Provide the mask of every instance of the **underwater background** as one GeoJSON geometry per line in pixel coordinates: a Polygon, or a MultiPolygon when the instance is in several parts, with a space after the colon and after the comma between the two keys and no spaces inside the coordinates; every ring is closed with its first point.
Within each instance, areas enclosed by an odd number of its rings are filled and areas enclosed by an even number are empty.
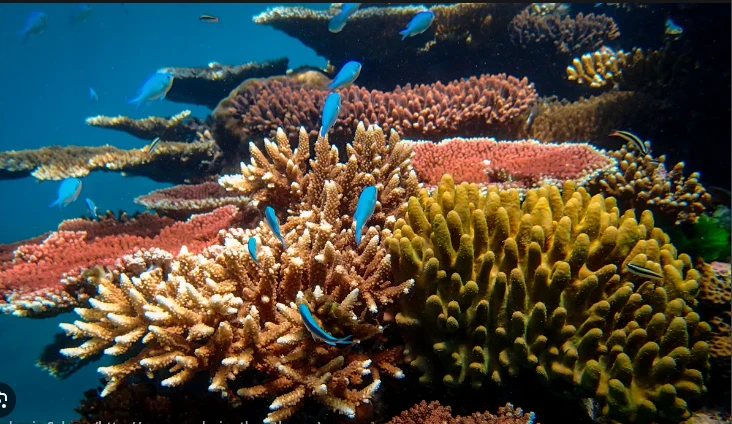
{"type": "MultiPolygon", "coordinates": [[[[287,56],[291,70],[305,65],[323,69],[329,62],[296,39],[267,25],[256,25],[251,18],[275,4],[152,4],[120,3],[92,4],[93,13],[82,22],[71,23],[69,19],[77,4],[0,4],[0,37],[5,65],[0,67],[0,79],[4,84],[0,107],[5,125],[0,125],[0,151],[34,149],[52,145],[100,146],[107,144],[124,149],[141,148],[148,143],[123,132],[85,125],[85,118],[97,115],[114,116],[123,115],[138,119],[150,116],[170,116],[189,108],[193,116],[203,118],[212,112],[204,106],[155,101],[140,105],[139,109],[128,103],[148,75],[161,67],[200,67],[214,61],[225,65],[264,61],[287,56]],[[29,12],[43,10],[48,16],[48,25],[44,32],[24,43],[17,37],[29,12]],[[204,13],[221,19],[217,24],[204,24],[197,18],[204,13]],[[100,99],[96,103],[89,98],[89,87],[93,87],[100,99]]],[[[79,417],[75,410],[85,391],[98,386],[101,377],[96,368],[112,363],[106,357],[60,381],[35,365],[38,356],[59,330],[58,323],[75,321],[78,317],[72,312],[45,319],[26,319],[0,314],[0,381],[13,387],[18,402],[11,416],[0,419],[0,423],[68,421],[79,417]]],[[[78,200],[63,209],[47,207],[56,197],[58,181],[38,181],[32,177],[0,180],[0,188],[5,204],[0,211],[0,244],[27,239],[55,229],[61,221],[88,215],[84,198],[92,198],[100,210],[124,211],[130,214],[145,209],[132,201],[135,197],[175,184],[112,172],[93,172],[83,178],[83,191],[78,200]]],[[[729,87],[705,87],[710,103],[715,112],[705,122],[704,110],[694,110],[699,137],[672,145],[654,141],[653,147],[673,162],[685,161],[688,170],[700,170],[702,183],[730,193],[730,121],[716,119],[720,116],[729,118],[729,87]]],[[[729,57],[729,33],[720,33],[717,38],[709,39],[704,49],[719,52],[713,63],[724,63],[729,57]]],[[[695,13],[691,24],[703,26],[705,21],[729,19],[729,5],[695,13]]],[[[448,58],[441,66],[448,75],[443,81],[480,74],[469,69],[452,69],[448,58]]],[[[569,63],[536,63],[533,73],[542,74],[542,67],[565,67],[569,63]]],[[[328,10],[331,4],[287,3],[315,10],[328,10]]],[[[573,6],[573,11],[593,12],[593,3],[573,6]]],[[[536,87],[540,95],[547,96],[552,88],[546,84],[536,87]]],[[[644,32],[636,23],[628,23],[629,32],[644,32]]],[[[500,72],[501,57],[494,57],[496,72],[500,72]]],[[[612,17],[614,8],[606,7],[602,12],[612,17]]],[[[725,69],[718,70],[729,78],[729,60],[725,69]]],[[[715,258],[728,261],[729,254],[718,254],[715,258]]],[[[684,108],[684,104],[669,104],[669,108],[684,108]]],[[[504,71],[521,79],[525,75],[504,71]]],[[[382,72],[392,72],[385,63],[382,72]]],[[[622,31],[626,31],[621,20],[617,20],[622,31]]],[[[482,410],[479,398],[475,410],[482,410]]]]}

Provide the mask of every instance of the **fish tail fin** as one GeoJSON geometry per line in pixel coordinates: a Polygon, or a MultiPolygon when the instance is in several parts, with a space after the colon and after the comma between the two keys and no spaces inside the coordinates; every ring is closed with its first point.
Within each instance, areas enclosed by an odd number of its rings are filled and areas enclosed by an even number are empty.
{"type": "Polygon", "coordinates": [[[56,200],[50,204],[49,204],[48,208],[53,207],[60,204],[60,199],[58,199],[56,200]]]}
{"type": "Polygon", "coordinates": [[[405,40],[409,35],[409,33],[407,29],[403,30],[398,33],[403,36],[402,37],[401,40],[405,40]]]}
{"type": "Polygon", "coordinates": [[[24,45],[27,44],[28,41],[30,37],[30,32],[28,31],[22,30],[18,32],[18,35],[24,45]]]}
{"type": "Polygon", "coordinates": [[[141,99],[137,98],[134,98],[126,101],[127,104],[134,104],[135,106],[135,110],[136,112],[139,108],[141,103],[142,103],[141,99]]]}
{"type": "Polygon", "coordinates": [[[325,127],[323,126],[321,126],[319,133],[319,134],[321,137],[325,137],[326,133],[324,133],[325,127]]]}
{"type": "Polygon", "coordinates": [[[351,344],[355,343],[350,339],[352,339],[352,335],[348,335],[348,336],[338,339],[334,342],[337,344],[351,344]]]}

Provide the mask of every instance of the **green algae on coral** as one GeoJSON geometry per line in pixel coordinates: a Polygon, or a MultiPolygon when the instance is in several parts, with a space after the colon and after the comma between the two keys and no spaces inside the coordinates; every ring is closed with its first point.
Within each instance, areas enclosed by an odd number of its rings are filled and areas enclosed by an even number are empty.
{"type": "Polygon", "coordinates": [[[401,301],[401,311],[395,318],[407,337],[406,359],[422,373],[421,383],[442,383],[452,388],[465,383],[479,388],[487,379],[499,384],[523,370],[534,370],[540,380],[558,390],[575,390],[580,396],[597,398],[607,417],[627,422],[679,421],[690,416],[686,402],[704,392],[709,367],[707,343],[701,340],[711,330],[690,307],[698,290],[698,274],[687,255],[678,253],[664,233],[654,226],[652,213],[644,211],[637,222],[633,210],[620,215],[614,198],[592,197],[583,189],[566,183],[562,192],[552,185],[528,191],[522,203],[518,191],[491,189],[482,194],[474,183],[456,186],[448,174],[431,195],[425,190],[409,200],[406,217],[395,221],[393,236],[385,240],[392,256],[395,285],[414,277],[416,286],[401,301]],[[646,281],[624,269],[631,262],[663,274],[663,281],[646,281]]]}

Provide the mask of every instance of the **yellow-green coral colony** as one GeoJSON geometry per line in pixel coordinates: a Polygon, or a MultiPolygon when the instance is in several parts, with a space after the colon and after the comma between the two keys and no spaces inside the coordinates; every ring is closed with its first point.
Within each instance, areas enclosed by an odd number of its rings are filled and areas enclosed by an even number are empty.
{"type": "Polygon", "coordinates": [[[414,278],[415,288],[401,299],[401,311],[395,318],[407,336],[406,359],[421,372],[421,382],[479,387],[488,380],[499,384],[523,370],[534,370],[541,380],[555,388],[573,389],[584,397],[593,397],[603,405],[603,415],[624,422],[679,421],[689,416],[687,401],[704,392],[709,367],[707,343],[702,340],[711,328],[690,308],[698,288],[698,275],[686,254],[678,255],[665,233],[655,227],[651,212],[643,211],[638,222],[632,210],[621,215],[613,198],[593,197],[569,183],[561,191],[552,185],[528,191],[522,203],[517,190],[480,192],[475,184],[456,185],[448,174],[432,194],[424,190],[409,199],[407,216],[395,222],[393,236],[385,240],[392,256],[395,284],[414,278]],[[647,280],[624,269],[629,262],[663,274],[662,281],[647,280]]]}

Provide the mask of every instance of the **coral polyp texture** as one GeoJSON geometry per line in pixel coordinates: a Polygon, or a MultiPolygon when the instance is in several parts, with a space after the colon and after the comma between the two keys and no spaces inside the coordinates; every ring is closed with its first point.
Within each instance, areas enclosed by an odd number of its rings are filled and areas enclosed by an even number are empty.
{"type": "Polygon", "coordinates": [[[514,44],[526,48],[536,49],[550,46],[554,49],[546,49],[547,53],[567,55],[598,49],[606,43],[619,37],[620,33],[613,19],[604,15],[587,14],[579,13],[574,18],[557,13],[543,14],[534,13],[531,8],[527,8],[513,18],[509,25],[510,37],[514,44]]]}
{"type": "Polygon", "coordinates": [[[276,75],[282,75],[286,73],[289,61],[286,57],[260,63],[252,62],[240,65],[224,65],[212,62],[206,66],[189,68],[183,67],[171,67],[163,68],[157,71],[172,73],[175,81],[164,98],[169,101],[207,106],[211,109],[215,108],[219,101],[226,96],[243,81],[252,78],[264,78],[276,75]]]}
{"type": "Polygon", "coordinates": [[[393,236],[385,240],[392,257],[393,282],[416,281],[412,291],[400,299],[401,308],[395,319],[407,338],[404,358],[422,374],[419,381],[455,387],[466,384],[477,388],[488,382],[499,384],[523,370],[530,370],[553,390],[575,391],[580,397],[591,397],[601,404],[603,415],[622,422],[682,421],[690,416],[687,403],[704,393],[709,367],[709,345],[702,339],[711,331],[693,310],[700,276],[686,254],[678,254],[665,233],[655,226],[652,213],[644,210],[638,217],[632,209],[621,214],[613,197],[594,196],[568,182],[561,192],[554,185],[528,191],[521,202],[518,191],[490,188],[482,194],[476,184],[457,184],[446,174],[432,195],[425,190],[410,199],[406,216],[395,221],[393,236]],[[657,281],[638,276],[625,268],[631,263],[662,275],[657,281]]]}
{"type": "Polygon", "coordinates": [[[522,411],[521,408],[515,408],[511,403],[497,409],[497,416],[487,412],[481,413],[475,413],[467,417],[453,416],[450,407],[442,406],[437,400],[429,403],[422,401],[388,421],[387,424],[532,424],[536,423],[535,414],[522,411]]]}
{"type": "MultiPolygon", "coordinates": [[[[312,148],[315,152],[315,158],[309,161],[311,145],[309,133],[302,127],[298,133],[298,147],[293,152],[284,129],[278,128],[274,142],[265,139],[264,145],[267,156],[253,143],[249,143],[251,164],[241,163],[241,174],[227,175],[221,177],[218,182],[229,191],[246,195],[262,204],[269,205],[280,211],[288,210],[296,213],[313,208],[320,197],[326,181],[332,181],[346,193],[359,193],[368,185],[377,186],[378,202],[371,221],[383,224],[388,217],[401,213],[409,196],[416,194],[420,186],[410,162],[412,152],[410,143],[402,142],[396,132],[392,130],[388,139],[381,128],[377,126],[366,127],[359,121],[352,143],[346,145],[345,152],[348,159],[346,163],[339,162],[339,151],[337,146],[330,144],[329,136],[323,137],[318,136],[312,148]]],[[[351,217],[358,201],[357,196],[349,196],[348,201],[340,204],[339,216],[351,217]]]]}
{"type": "Polygon", "coordinates": [[[219,231],[233,226],[250,224],[252,217],[250,213],[239,211],[235,206],[227,206],[206,214],[197,215],[184,222],[145,213],[130,219],[118,220],[112,216],[108,216],[99,221],[75,219],[62,222],[57,229],[41,240],[36,239],[12,247],[12,256],[6,254],[0,266],[0,312],[21,316],[44,316],[55,315],[83,302],[90,296],[85,276],[89,269],[98,266],[115,267],[122,256],[132,253],[139,249],[177,249],[185,245],[192,251],[196,252],[217,241],[219,231]]]}
{"type": "MultiPolygon", "coordinates": [[[[365,125],[378,124],[387,131],[394,128],[401,137],[435,140],[457,134],[468,136],[488,133],[507,137],[515,134],[524,125],[521,115],[528,110],[537,95],[533,85],[526,80],[500,74],[474,77],[445,84],[438,82],[433,84],[398,87],[389,92],[370,90],[352,85],[348,88],[337,90],[342,98],[338,121],[329,133],[331,140],[336,142],[352,140],[358,122],[363,121],[365,125]]],[[[328,90],[298,80],[289,76],[246,81],[221,102],[214,112],[214,136],[224,151],[235,151],[240,144],[273,136],[280,126],[288,133],[293,134],[302,126],[311,129],[310,135],[316,135],[321,123],[321,112],[328,90]]]]}
{"type": "Polygon", "coordinates": [[[140,196],[135,199],[136,203],[165,216],[169,216],[178,219],[184,219],[193,214],[205,213],[226,205],[232,205],[243,208],[250,206],[255,207],[257,202],[253,202],[246,196],[226,191],[226,189],[215,182],[205,182],[200,184],[190,185],[180,185],[169,188],[157,190],[145,195],[140,196]]]}
{"type": "Polygon", "coordinates": [[[60,180],[71,177],[83,177],[94,171],[117,172],[132,176],[145,176],[155,181],[180,183],[203,180],[219,171],[220,165],[215,160],[220,152],[215,142],[209,140],[189,143],[161,141],[153,152],[147,153],[147,148],[124,150],[109,145],[93,147],[77,146],[49,146],[34,150],[25,150],[0,152],[0,179],[13,179],[31,176],[40,181],[53,180],[60,180]]]}
{"type": "Polygon", "coordinates": [[[158,137],[164,137],[168,140],[184,140],[195,139],[195,131],[189,128],[184,125],[185,121],[191,114],[191,110],[186,110],[169,118],[164,118],[152,116],[141,119],[134,119],[124,116],[111,117],[103,116],[99,116],[91,117],[86,119],[86,125],[117,130],[122,131],[141,139],[148,140],[152,140],[158,137]]]}
{"type": "Polygon", "coordinates": [[[443,174],[451,173],[456,183],[467,182],[496,185],[503,187],[529,188],[546,183],[562,184],[566,180],[576,181],[579,186],[595,176],[615,166],[616,162],[587,143],[569,143],[561,144],[541,143],[535,140],[499,141],[489,138],[451,138],[436,144],[431,142],[414,142],[412,148],[414,152],[412,164],[421,182],[433,186],[438,185],[443,174]]]}

